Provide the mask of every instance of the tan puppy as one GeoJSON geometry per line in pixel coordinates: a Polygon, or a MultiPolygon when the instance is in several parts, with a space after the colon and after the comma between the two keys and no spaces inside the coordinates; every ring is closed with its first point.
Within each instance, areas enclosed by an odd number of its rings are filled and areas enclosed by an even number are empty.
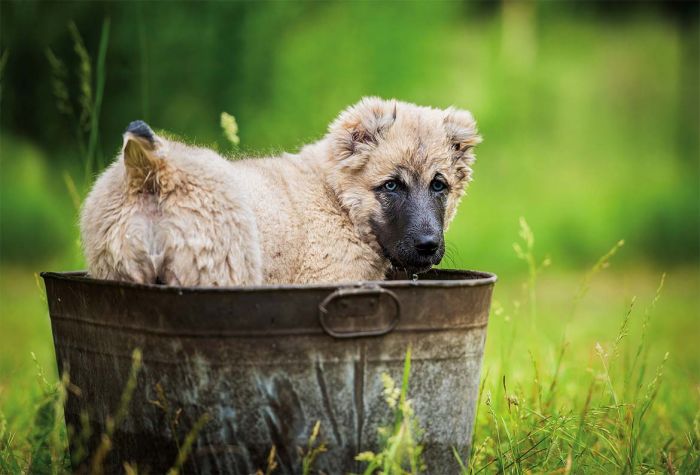
{"type": "Polygon", "coordinates": [[[470,178],[473,146],[480,142],[471,113],[454,109],[441,110],[368,97],[341,113],[325,137],[296,153],[274,158],[228,161],[214,152],[156,136],[143,121],[132,122],[124,135],[124,149],[115,162],[100,176],[86,200],[81,217],[82,241],[91,276],[99,278],[189,286],[214,286],[291,283],[312,283],[383,279],[391,266],[413,272],[423,272],[440,261],[444,253],[443,229],[451,221],[470,178]]]}

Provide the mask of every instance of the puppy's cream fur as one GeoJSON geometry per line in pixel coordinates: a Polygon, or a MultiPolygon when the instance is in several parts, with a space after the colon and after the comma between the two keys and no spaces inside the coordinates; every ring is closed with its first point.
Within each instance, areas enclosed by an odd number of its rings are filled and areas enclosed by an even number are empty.
{"type": "Polygon", "coordinates": [[[190,146],[161,137],[150,138],[126,132],[123,150],[114,163],[100,176],[86,200],[81,215],[82,242],[91,275],[98,278],[188,286],[215,286],[294,283],[313,283],[383,279],[390,265],[372,233],[371,220],[382,222],[374,190],[397,172],[425,176],[428,181],[438,171],[449,183],[445,222],[449,224],[470,178],[473,146],[480,141],[474,120],[469,112],[454,109],[442,110],[368,97],[340,114],[322,140],[302,148],[299,153],[273,158],[228,161],[211,150],[190,146]]]}

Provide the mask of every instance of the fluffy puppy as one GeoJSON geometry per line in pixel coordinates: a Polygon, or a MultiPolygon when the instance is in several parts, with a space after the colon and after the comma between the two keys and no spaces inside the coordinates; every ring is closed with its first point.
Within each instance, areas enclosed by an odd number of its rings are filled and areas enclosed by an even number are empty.
{"type": "Polygon", "coordinates": [[[333,282],[383,279],[391,267],[419,273],[440,262],[444,253],[444,233],[470,180],[474,146],[481,142],[471,113],[454,108],[443,110],[369,97],[343,111],[320,141],[303,147],[299,153],[270,158],[229,161],[209,149],[195,147],[157,136],[143,121],[131,122],[124,135],[124,148],[113,164],[99,177],[86,200],[81,215],[81,235],[90,275],[99,278],[187,286],[215,286],[333,282]]]}

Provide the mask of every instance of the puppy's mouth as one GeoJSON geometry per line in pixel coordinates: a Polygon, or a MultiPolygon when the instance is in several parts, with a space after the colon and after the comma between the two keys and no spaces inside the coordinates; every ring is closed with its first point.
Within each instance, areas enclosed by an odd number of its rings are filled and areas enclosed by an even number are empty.
{"type": "Polygon", "coordinates": [[[416,255],[408,256],[401,258],[390,252],[383,246],[381,246],[384,257],[388,259],[395,271],[402,271],[409,275],[424,273],[428,271],[434,266],[440,263],[444,254],[444,249],[441,247],[435,254],[427,256],[416,255]]]}
{"type": "Polygon", "coordinates": [[[403,271],[407,274],[410,275],[423,273],[429,271],[433,267],[434,263],[427,263],[423,264],[415,263],[405,264],[393,259],[390,260],[390,261],[395,271],[403,271]]]}

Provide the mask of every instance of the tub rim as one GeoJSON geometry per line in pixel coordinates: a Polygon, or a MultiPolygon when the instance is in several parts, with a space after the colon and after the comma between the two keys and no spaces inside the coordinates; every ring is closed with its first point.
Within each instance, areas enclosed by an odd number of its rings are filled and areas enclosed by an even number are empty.
{"type": "Polygon", "coordinates": [[[402,288],[410,287],[425,288],[476,287],[494,285],[498,279],[496,274],[490,272],[464,269],[432,269],[428,272],[436,271],[442,274],[458,276],[458,275],[473,274],[475,278],[434,279],[414,280],[373,280],[341,281],[333,283],[303,284],[267,284],[247,286],[225,286],[221,287],[207,286],[174,286],[155,284],[145,284],[109,279],[98,279],[89,277],[86,270],[60,272],[44,271],[39,274],[44,280],[48,279],[84,283],[94,285],[129,288],[176,294],[207,293],[225,293],[286,291],[305,290],[335,290],[341,288],[367,287],[402,288]]]}

